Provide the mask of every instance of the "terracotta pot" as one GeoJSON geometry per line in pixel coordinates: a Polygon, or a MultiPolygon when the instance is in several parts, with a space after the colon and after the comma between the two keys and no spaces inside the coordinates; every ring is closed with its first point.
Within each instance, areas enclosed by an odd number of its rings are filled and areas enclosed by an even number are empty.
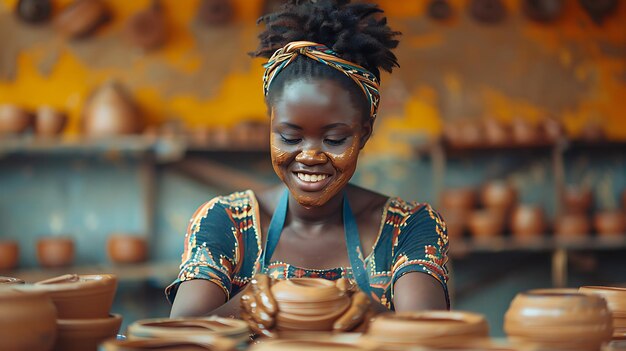
{"type": "Polygon", "coordinates": [[[568,238],[583,238],[588,236],[591,228],[590,221],[586,216],[578,214],[566,214],[557,218],[555,225],[555,234],[557,237],[568,238]]]}
{"type": "Polygon", "coordinates": [[[600,297],[580,294],[557,292],[553,293],[547,292],[528,292],[518,294],[513,300],[505,315],[504,329],[510,340],[517,342],[527,342],[536,344],[539,349],[560,350],[599,350],[601,345],[610,339],[612,333],[611,314],[604,300],[600,297]]]}
{"type": "Polygon", "coordinates": [[[333,341],[321,340],[267,340],[269,341],[260,342],[255,344],[248,349],[251,351],[291,351],[295,350],[308,351],[348,351],[371,350],[371,347],[368,348],[350,344],[333,341]]]}
{"type": "Polygon", "coordinates": [[[443,190],[441,197],[441,208],[448,210],[457,210],[461,211],[466,212],[473,210],[476,204],[476,194],[474,189],[468,188],[451,188],[443,190]]]}
{"type": "Polygon", "coordinates": [[[374,344],[383,345],[397,349],[405,349],[411,346],[436,347],[452,347],[456,345],[463,345],[476,339],[481,339],[488,336],[489,329],[485,317],[475,313],[455,311],[426,311],[424,312],[401,312],[394,314],[384,314],[377,317],[372,321],[365,337],[374,344]]]}
{"type": "Polygon", "coordinates": [[[554,142],[560,139],[565,135],[565,131],[562,123],[558,119],[554,118],[546,118],[542,124],[543,133],[547,140],[551,142],[554,142]]]}
{"type": "Polygon", "coordinates": [[[92,319],[107,318],[113,301],[117,285],[117,280],[116,276],[111,274],[93,275],[82,275],[69,274],[34,283],[33,287],[41,291],[47,292],[52,299],[57,309],[59,319],[92,319]]]}
{"type": "Polygon", "coordinates": [[[469,217],[468,224],[469,230],[472,236],[476,239],[487,239],[497,237],[502,234],[504,226],[504,218],[502,213],[498,211],[482,210],[478,210],[471,213],[469,217]]]}
{"type": "Polygon", "coordinates": [[[1,346],[3,350],[51,350],[57,334],[56,323],[56,310],[50,298],[45,293],[30,290],[27,285],[16,288],[0,288],[0,333],[1,346]]]}
{"type": "Polygon", "coordinates": [[[0,286],[15,285],[20,285],[25,283],[24,281],[18,278],[0,276],[0,286]]]}
{"type": "Polygon", "coordinates": [[[37,258],[41,266],[46,267],[63,267],[71,265],[73,263],[75,251],[73,239],[68,237],[47,237],[38,239],[37,244],[37,258]]]}
{"type": "Polygon", "coordinates": [[[57,319],[58,334],[54,349],[56,351],[98,351],[98,345],[105,340],[116,336],[122,323],[122,316],[118,314],[112,314],[106,318],[88,319],[57,319]]]}
{"type": "Polygon", "coordinates": [[[118,234],[112,234],[107,241],[107,252],[110,260],[115,263],[137,263],[145,261],[147,257],[148,248],[147,247],[147,240],[143,237],[134,235],[118,234]]]}
{"type": "Polygon", "coordinates": [[[6,240],[4,241],[0,241],[0,271],[5,271],[14,269],[17,267],[19,259],[19,245],[16,241],[10,240],[6,240]]]}
{"type": "Polygon", "coordinates": [[[603,236],[623,236],[626,232],[626,215],[619,211],[609,211],[605,212],[599,212],[594,215],[594,227],[597,233],[603,236]]]}
{"type": "Polygon", "coordinates": [[[593,200],[593,195],[591,189],[587,187],[568,186],[564,189],[563,194],[563,200],[564,210],[566,213],[579,214],[588,214],[591,208],[593,200]]]}
{"type": "Polygon", "coordinates": [[[32,115],[25,110],[17,106],[13,105],[8,105],[0,105],[0,135],[17,134],[25,132],[32,124],[32,115]]]}
{"type": "Polygon", "coordinates": [[[479,145],[483,142],[483,132],[480,125],[476,122],[472,121],[466,121],[460,124],[460,133],[458,142],[460,147],[470,147],[474,146],[479,145]]]}
{"type": "Polygon", "coordinates": [[[236,351],[234,342],[223,338],[212,338],[205,341],[201,340],[189,340],[189,338],[167,338],[165,339],[126,340],[112,340],[106,341],[101,345],[102,351],[135,351],[148,350],[171,351],[179,351],[183,350],[190,351],[236,351]]]}
{"type": "Polygon", "coordinates": [[[594,294],[600,296],[606,300],[609,309],[615,314],[626,314],[626,288],[613,287],[603,286],[583,286],[579,288],[580,293],[590,294],[594,294]]]}
{"type": "Polygon", "coordinates": [[[514,236],[518,238],[532,238],[541,237],[545,231],[545,221],[543,211],[541,207],[536,206],[520,205],[513,210],[511,220],[511,229],[514,236]]]}
{"type": "Polygon", "coordinates": [[[511,127],[513,139],[516,144],[523,145],[531,145],[540,142],[542,139],[541,131],[537,126],[532,124],[528,121],[521,118],[517,118],[513,120],[511,127]]]}
{"type": "Polygon", "coordinates": [[[166,38],[166,28],[165,19],[162,10],[160,1],[156,0],[152,0],[152,4],[149,8],[134,15],[127,23],[125,30],[126,37],[134,45],[145,50],[151,50],[162,46],[166,38]]]}
{"type": "Polygon", "coordinates": [[[516,201],[517,197],[517,193],[515,189],[504,181],[490,181],[483,186],[480,194],[483,205],[488,209],[501,211],[507,213],[512,207],[516,201]]]}
{"type": "Polygon", "coordinates": [[[42,106],[37,110],[35,118],[35,131],[38,137],[50,137],[59,135],[65,127],[67,120],[67,116],[66,114],[48,106],[42,106]]]}
{"type": "Polygon", "coordinates": [[[496,146],[501,146],[509,144],[511,141],[511,131],[509,127],[504,123],[493,118],[488,118],[483,121],[483,126],[485,138],[488,144],[496,146]]]}
{"type": "Polygon", "coordinates": [[[83,110],[83,130],[85,135],[95,137],[111,136],[138,133],[141,126],[139,110],[127,91],[118,82],[110,81],[95,90],[89,98],[83,110]]]}
{"type": "Polygon", "coordinates": [[[466,229],[466,225],[468,216],[467,212],[456,210],[452,210],[444,209],[441,213],[444,219],[444,223],[446,224],[447,234],[449,238],[462,238],[464,235],[466,229]]]}
{"type": "Polygon", "coordinates": [[[53,23],[56,29],[64,36],[71,38],[82,38],[92,34],[99,27],[109,20],[110,14],[109,10],[102,0],[77,0],[62,10],[60,14],[56,16],[53,23]]]}
{"type": "Polygon", "coordinates": [[[200,340],[196,338],[208,338],[219,337],[226,338],[233,341],[237,344],[246,343],[249,339],[249,328],[247,323],[242,320],[212,316],[212,317],[167,318],[147,319],[137,321],[131,324],[128,328],[127,335],[130,340],[134,340],[174,338],[192,340],[200,340]]]}

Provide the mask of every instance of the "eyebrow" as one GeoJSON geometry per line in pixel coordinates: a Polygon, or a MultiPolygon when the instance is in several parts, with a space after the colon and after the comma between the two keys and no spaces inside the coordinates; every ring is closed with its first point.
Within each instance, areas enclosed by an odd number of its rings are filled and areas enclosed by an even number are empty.
{"type": "MultiPolygon", "coordinates": [[[[333,123],[322,127],[323,130],[329,130],[338,127],[351,127],[347,124],[343,123],[333,123]]],[[[290,123],[286,122],[283,122],[279,124],[283,126],[284,126],[298,130],[302,130],[303,128],[295,124],[290,123]]]]}

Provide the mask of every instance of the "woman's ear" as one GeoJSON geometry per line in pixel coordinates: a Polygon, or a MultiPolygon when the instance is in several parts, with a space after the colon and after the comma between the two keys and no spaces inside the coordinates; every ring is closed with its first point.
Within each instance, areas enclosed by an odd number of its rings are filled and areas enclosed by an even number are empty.
{"type": "Polygon", "coordinates": [[[371,136],[373,131],[373,119],[369,118],[368,121],[362,123],[362,133],[360,139],[360,143],[359,148],[361,149],[364,147],[371,136]]]}

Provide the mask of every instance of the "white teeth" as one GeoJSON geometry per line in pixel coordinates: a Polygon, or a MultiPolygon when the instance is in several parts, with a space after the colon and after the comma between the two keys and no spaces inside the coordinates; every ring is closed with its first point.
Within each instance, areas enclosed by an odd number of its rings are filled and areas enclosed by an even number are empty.
{"type": "Polygon", "coordinates": [[[316,174],[310,175],[312,174],[297,173],[297,177],[302,180],[306,182],[318,182],[327,178],[328,176],[329,175],[323,174],[316,174]]]}

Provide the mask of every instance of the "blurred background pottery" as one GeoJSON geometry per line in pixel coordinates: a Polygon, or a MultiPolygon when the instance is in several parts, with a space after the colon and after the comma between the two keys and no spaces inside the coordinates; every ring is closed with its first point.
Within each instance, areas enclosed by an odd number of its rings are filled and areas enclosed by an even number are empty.
{"type": "Polygon", "coordinates": [[[249,338],[249,328],[247,323],[243,320],[213,316],[211,317],[165,318],[160,318],[139,320],[131,324],[128,328],[127,337],[131,340],[166,339],[199,338],[203,337],[208,338],[216,337],[225,338],[233,341],[237,344],[245,343],[249,338]]]}
{"type": "Polygon", "coordinates": [[[44,267],[63,267],[71,265],[73,262],[75,253],[74,242],[72,238],[66,237],[45,237],[37,239],[37,258],[40,265],[44,267]]]}
{"type": "Polygon", "coordinates": [[[479,240],[488,240],[491,238],[497,237],[502,234],[504,227],[504,218],[502,213],[498,211],[484,210],[475,210],[469,215],[468,222],[468,228],[473,238],[479,240]]]}
{"type": "Polygon", "coordinates": [[[441,208],[448,210],[458,210],[464,212],[468,212],[474,209],[476,202],[476,194],[473,188],[448,188],[442,191],[441,200],[441,208]]]}
{"type": "Polygon", "coordinates": [[[596,231],[599,235],[606,236],[624,236],[626,233],[626,215],[621,211],[607,211],[605,212],[599,212],[594,214],[594,227],[596,231]]]}
{"type": "Polygon", "coordinates": [[[17,288],[0,288],[0,343],[2,350],[51,350],[57,334],[56,321],[56,310],[50,298],[45,292],[33,291],[27,286],[21,286],[17,288]]]}
{"type": "Polygon", "coordinates": [[[76,0],[61,10],[61,13],[56,16],[53,23],[58,32],[65,37],[76,39],[85,37],[90,35],[109,19],[110,15],[109,10],[106,5],[102,0],[76,0]]]}
{"type": "Polygon", "coordinates": [[[443,218],[446,225],[447,230],[447,234],[449,238],[462,238],[464,235],[466,229],[466,225],[468,216],[467,212],[456,210],[447,209],[442,209],[441,214],[443,218]]]}
{"type": "Polygon", "coordinates": [[[592,204],[593,200],[593,195],[592,191],[589,187],[583,186],[567,186],[563,192],[563,202],[564,212],[568,213],[577,214],[588,214],[591,209],[592,204]]]}
{"type": "Polygon", "coordinates": [[[488,144],[496,146],[503,146],[509,144],[511,141],[511,130],[507,125],[500,121],[494,118],[486,118],[483,122],[483,127],[485,135],[485,138],[488,144]]]}
{"type": "Polygon", "coordinates": [[[480,193],[481,201],[486,209],[500,211],[507,214],[517,200],[517,193],[515,189],[505,181],[498,180],[485,183],[482,188],[480,193]]]}
{"type": "Polygon", "coordinates": [[[101,137],[122,135],[138,133],[141,128],[140,113],[138,107],[133,100],[128,92],[120,83],[113,81],[108,81],[93,92],[87,101],[82,112],[82,116],[83,130],[84,134],[90,137],[101,137]]]}
{"type": "Polygon", "coordinates": [[[89,275],[69,274],[37,282],[32,286],[38,290],[47,292],[56,306],[59,319],[92,319],[107,318],[114,298],[117,286],[117,280],[116,276],[111,274],[89,275]]]}
{"type": "Polygon", "coordinates": [[[49,106],[40,106],[37,110],[35,117],[35,132],[38,137],[51,137],[59,135],[63,130],[67,122],[67,115],[64,113],[49,106]]]}
{"type": "Polygon", "coordinates": [[[116,336],[122,323],[122,316],[118,314],[111,314],[110,316],[102,318],[90,319],[57,319],[58,334],[55,343],[54,350],[63,351],[97,351],[99,344],[105,340],[116,336]]]}
{"type": "Polygon", "coordinates": [[[2,240],[0,243],[0,271],[6,271],[14,269],[17,267],[19,260],[19,245],[17,241],[11,240],[2,240]]]}
{"type": "Polygon", "coordinates": [[[0,285],[13,285],[17,284],[17,285],[26,283],[24,281],[18,278],[10,277],[0,276],[0,285]]]}
{"type": "Polygon", "coordinates": [[[527,292],[516,295],[505,315],[504,329],[510,340],[516,342],[526,342],[535,344],[539,349],[562,350],[599,350],[601,345],[610,340],[612,333],[611,313],[603,298],[584,294],[542,291],[543,292],[527,292]]]}
{"type": "Polygon", "coordinates": [[[532,124],[528,121],[524,119],[520,118],[515,118],[512,122],[511,126],[512,132],[512,136],[515,143],[519,145],[531,145],[540,142],[542,139],[541,130],[537,126],[532,124]]]}
{"type": "Polygon", "coordinates": [[[543,134],[547,140],[547,141],[551,142],[555,142],[560,139],[565,135],[565,131],[563,125],[560,120],[552,117],[547,117],[542,123],[543,134]]]}
{"type": "Polygon", "coordinates": [[[590,232],[591,226],[589,219],[585,215],[577,214],[565,214],[560,216],[556,219],[555,226],[555,236],[557,237],[566,239],[571,238],[584,238],[588,236],[590,232]]]}
{"type": "Polygon", "coordinates": [[[202,0],[202,1],[198,10],[198,18],[200,22],[208,26],[221,26],[230,22],[233,16],[234,9],[230,0],[202,0]]]}
{"type": "Polygon", "coordinates": [[[158,0],[152,0],[151,5],[146,9],[135,14],[128,21],[125,30],[125,34],[128,40],[134,45],[145,50],[152,50],[162,46],[166,39],[166,25],[161,2],[158,0]]]}
{"type": "Polygon", "coordinates": [[[15,8],[15,12],[18,18],[23,21],[30,24],[39,24],[47,22],[50,18],[52,14],[52,5],[51,0],[19,0],[15,8]]]}
{"type": "Polygon", "coordinates": [[[543,211],[541,207],[537,206],[524,205],[520,205],[515,207],[512,213],[511,222],[511,229],[513,236],[519,239],[524,239],[541,237],[545,231],[545,221],[543,211]]]}
{"type": "Polygon", "coordinates": [[[148,251],[147,241],[144,237],[135,235],[118,233],[110,235],[107,241],[107,252],[110,260],[115,263],[138,263],[146,260],[148,251]]]}
{"type": "Polygon", "coordinates": [[[5,104],[0,106],[0,136],[3,135],[19,134],[24,132],[32,125],[32,115],[26,110],[15,105],[5,104]]]}

